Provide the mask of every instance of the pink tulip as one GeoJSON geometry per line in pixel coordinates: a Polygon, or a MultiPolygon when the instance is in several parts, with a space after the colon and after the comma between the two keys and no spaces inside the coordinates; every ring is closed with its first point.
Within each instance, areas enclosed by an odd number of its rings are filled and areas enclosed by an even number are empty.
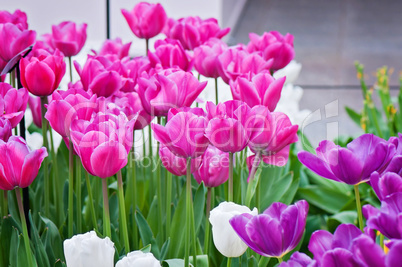
{"type": "Polygon", "coordinates": [[[17,187],[24,188],[28,187],[36,177],[43,159],[48,156],[47,149],[43,147],[37,150],[31,151],[22,137],[16,136],[11,136],[7,142],[0,140],[0,157],[0,165],[2,170],[0,173],[0,189],[5,190],[12,190],[17,187]]]}
{"type": "Polygon", "coordinates": [[[155,139],[168,148],[171,152],[177,156],[185,158],[195,158],[201,156],[208,146],[208,140],[204,135],[204,131],[207,125],[207,118],[197,115],[189,111],[187,112],[179,112],[172,116],[167,122],[165,127],[157,124],[151,124],[155,139]]]}
{"type": "MultiPolygon", "coordinates": [[[[137,79],[140,77],[143,72],[148,72],[151,68],[150,62],[148,58],[149,57],[136,57],[126,62],[124,62],[124,64],[128,72],[128,77],[132,80],[133,84],[132,91],[134,87],[137,83],[137,79]]],[[[122,88],[121,90],[123,91],[127,91],[122,88]]]]}
{"type": "Polygon", "coordinates": [[[4,142],[8,142],[7,141],[12,134],[12,129],[10,121],[2,117],[0,117],[0,140],[3,140],[4,142]]]}
{"type": "Polygon", "coordinates": [[[42,126],[41,104],[41,100],[40,97],[29,95],[28,102],[28,104],[32,114],[33,122],[38,128],[41,128],[42,126]]]}
{"type": "Polygon", "coordinates": [[[272,31],[268,33],[266,32],[261,36],[256,35],[258,34],[252,33],[249,34],[250,41],[247,47],[248,52],[253,52],[257,51],[262,52],[264,60],[268,60],[273,59],[273,64],[271,68],[273,70],[278,70],[284,68],[294,58],[295,54],[293,43],[294,36],[288,33],[283,37],[278,31],[272,31]]]}
{"type": "Polygon", "coordinates": [[[127,117],[123,114],[117,115],[110,113],[104,113],[100,112],[90,121],[80,119],[72,121],[70,129],[70,136],[75,150],[79,156],[86,171],[95,176],[102,178],[106,178],[114,175],[127,164],[127,160],[128,154],[133,144],[133,127],[135,120],[128,121],[127,117]]]}
{"type": "Polygon", "coordinates": [[[211,38],[217,38],[219,39],[228,34],[231,28],[220,29],[218,22],[215,18],[211,18],[204,20],[197,16],[194,17],[189,17],[178,19],[180,20],[169,19],[166,28],[165,33],[168,38],[179,40],[185,49],[192,50],[197,47],[203,44],[211,38]]]}
{"type": "Polygon", "coordinates": [[[7,119],[10,121],[12,128],[16,127],[23,117],[26,109],[29,95],[27,90],[24,87],[18,90],[14,88],[10,85],[6,83],[0,83],[0,117],[7,119]]]}
{"type": "Polygon", "coordinates": [[[201,162],[200,166],[197,171],[193,173],[197,183],[201,184],[203,181],[206,187],[216,187],[226,182],[229,176],[229,157],[228,153],[223,152],[217,148],[210,145],[201,157],[201,162]]]}
{"type": "Polygon", "coordinates": [[[117,38],[113,40],[106,40],[103,44],[98,53],[94,50],[92,51],[96,54],[94,55],[105,56],[115,56],[117,60],[118,59],[123,59],[123,58],[128,56],[129,55],[129,51],[131,44],[131,42],[124,44],[123,44],[121,38],[117,38]]]}
{"type": "Polygon", "coordinates": [[[115,105],[127,116],[129,120],[136,117],[136,121],[134,125],[134,130],[142,129],[150,123],[153,117],[144,110],[141,100],[137,92],[118,92],[118,93],[108,98],[107,101],[115,105]]]}
{"type": "Polygon", "coordinates": [[[158,63],[164,68],[168,68],[177,67],[185,71],[190,71],[193,65],[186,52],[182,46],[177,40],[171,39],[167,39],[163,40],[157,40],[155,43],[155,53],[149,52],[148,54],[150,62],[152,67],[155,67],[158,63]]]}
{"type": "Polygon", "coordinates": [[[87,25],[85,23],[79,26],[77,26],[74,22],[68,21],[64,21],[57,25],[52,25],[52,41],[54,48],[58,49],[67,57],[75,56],[80,52],[84,45],[87,37],[86,31],[87,25]]]}
{"type": "Polygon", "coordinates": [[[220,76],[228,85],[230,80],[234,81],[239,76],[251,73],[252,74],[256,74],[261,72],[265,70],[269,70],[272,65],[272,60],[267,61],[261,57],[258,53],[253,53],[251,54],[246,51],[242,50],[237,47],[233,47],[235,48],[230,48],[223,52],[218,58],[220,65],[219,70],[220,76]]]}
{"type": "Polygon", "coordinates": [[[82,89],[77,89],[73,87],[66,91],[58,90],[53,93],[52,98],[47,107],[45,117],[49,122],[50,126],[58,133],[63,137],[70,137],[70,126],[73,120],[79,120],[77,119],[89,121],[91,119],[94,112],[98,107],[95,95],[92,96],[90,95],[82,89]]]}
{"type": "Polygon", "coordinates": [[[42,50],[38,52],[38,56],[30,58],[31,59],[22,58],[20,62],[21,80],[22,85],[31,93],[37,96],[47,96],[52,94],[55,89],[57,89],[65,73],[66,67],[63,56],[57,49],[54,54],[49,54],[46,50],[42,50]]]}
{"type": "Polygon", "coordinates": [[[52,42],[52,35],[50,34],[43,34],[38,41],[37,39],[32,49],[32,52],[27,55],[26,58],[29,59],[33,56],[36,56],[38,52],[35,52],[39,50],[44,50],[51,54],[54,54],[55,50],[55,49],[52,42]]]}
{"type": "Polygon", "coordinates": [[[205,87],[207,82],[199,82],[197,78],[192,75],[192,73],[186,72],[180,70],[170,73],[168,71],[166,76],[162,74],[155,74],[151,79],[141,78],[138,79],[138,93],[141,99],[144,108],[149,114],[157,116],[167,116],[170,108],[190,107],[191,105],[205,87]]]}
{"type": "Polygon", "coordinates": [[[167,18],[166,13],[161,4],[153,4],[144,2],[140,2],[130,11],[123,9],[121,11],[133,33],[139,38],[145,39],[149,39],[159,34],[163,29],[165,25],[167,18]]]}
{"type": "Polygon", "coordinates": [[[217,106],[211,102],[207,102],[207,109],[209,121],[208,126],[205,131],[205,136],[209,139],[210,143],[222,151],[235,153],[242,150],[247,146],[249,139],[249,134],[246,128],[246,123],[249,118],[250,108],[246,103],[240,101],[233,100],[220,103],[217,106]]]}
{"type": "MultiPolygon", "coordinates": [[[[167,147],[162,144],[159,150],[159,154],[162,164],[168,171],[177,176],[181,176],[186,175],[186,159],[182,157],[177,156],[170,151],[167,147]]],[[[193,173],[197,170],[200,163],[200,158],[193,158],[195,159],[191,159],[191,173],[193,173]]]]}
{"type": "Polygon", "coordinates": [[[107,57],[101,56],[88,56],[88,58],[82,70],[76,61],[75,63],[75,67],[77,71],[81,78],[81,80],[84,90],[90,90],[99,97],[101,96],[108,97],[114,94],[124,86],[122,76],[119,72],[121,71],[122,65],[120,61],[111,62],[107,57]]]}
{"type": "MultiPolygon", "coordinates": [[[[259,105],[252,108],[250,112],[250,118],[247,122],[247,128],[250,134],[250,138],[248,146],[252,152],[257,153],[259,152],[264,162],[268,164],[279,166],[284,166],[287,162],[289,155],[289,150],[290,144],[297,142],[298,138],[297,135],[298,125],[292,125],[287,115],[280,112],[274,112],[272,113],[264,106],[259,105]]],[[[247,162],[250,168],[254,161],[255,155],[248,157],[247,162]]]]}
{"type": "Polygon", "coordinates": [[[17,25],[19,25],[21,29],[26,30],[28,29],[27,17],[26,13],[18,9],[12,14],[10,13],[9,12],[4,10],[2,11],[0,11],[0,24],[11,23],[17,25]]]}
{"type": "Polygon", "coordinates": [[[286,77],[283,77],[276,80],[267,72],[262,72],[255,75],[251,79],[247,79],[239,76],[236,83],[230,82],[232,92],[236,90],[232,86],[237,88],[240,94],[240,99],[245,102],[251,107],[258,105],[263,105],[267,107],[271,112],[275,110],[277,104],[281,96],[281,93],[286,77]]]}
{"type": "Polygon", "coordinates": [[[20,26],[9,23],[0,24],[0,40],[4,40],[0,44],[0,58],[6,62],[10,61],[14,57],[21,52],[30,46],[34,44],[36,36],[36,32],[31,30],[23,30],[20,26]]]}
{"type": "Polygon", "coordinates": [[[218,56],[222,54],[227,48],[227,45],[219,39],[212,38],[204,44],[199,46],[194,49],[194,66],[197,71],[202,75],[206,77],[213,78],[219,78],[219,65],[218,56]]]}

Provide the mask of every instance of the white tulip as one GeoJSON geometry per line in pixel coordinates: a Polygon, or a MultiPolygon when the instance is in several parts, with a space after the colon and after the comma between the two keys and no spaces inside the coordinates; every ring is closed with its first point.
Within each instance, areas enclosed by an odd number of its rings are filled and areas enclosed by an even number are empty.
{"type": "Polygon", "coordinates": [[[103,239],[99,238],[94,231],[83,234],[79,234],[74,236],[70,239],[65,240],[63,244],[67,267],[114,267],[114,254],[115,252],[114,243],[107,237],[103,239]]]}
{"type": "Polygon", "coordinates": [[[238,257],[242,255],[246,250],[247,246],[238,236],[230,224],[229,221],[233,216],[238,215],[245,213],[249,213],[253,215],[257,215],[258,213],[257,207],[251,211],[248,207],[236,204],[232,202],[222,202],[215,208],[211,210],[209,220],[212,226],[212,231],[213,239],[215,246],[220,253],[227,257],[238,257]]]}
{"type": "Polygon", "coordinates": [[[117,262],[116,267],[159,267],[161,266],[160,262],[156,259],[152,253],[145,253],[141,251],[134,251],[127,254],[127,255],[117,262]]]}

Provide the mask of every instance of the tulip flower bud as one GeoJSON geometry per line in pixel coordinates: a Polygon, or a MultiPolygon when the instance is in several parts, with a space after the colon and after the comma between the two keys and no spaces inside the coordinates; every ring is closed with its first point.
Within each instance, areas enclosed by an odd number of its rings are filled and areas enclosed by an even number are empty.
{"type": "Polygon", "coordinates": [[[87,24],[83,24],[78,26],[73,22],[69,21],[65,21],[57,25],[52,25],[52,40],[53,46],[61,51],[66,57],[70,57],[78,54],[81,50],[85,43],[87,36],[86,32],[87,24]]]}

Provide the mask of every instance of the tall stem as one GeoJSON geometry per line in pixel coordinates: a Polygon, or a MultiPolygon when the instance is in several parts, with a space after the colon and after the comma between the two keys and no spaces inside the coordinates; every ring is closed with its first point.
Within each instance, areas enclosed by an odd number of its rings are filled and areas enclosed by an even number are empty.
{"type": "MultiPolygon", "coordinates": [[[[49,209],[50,203],[50,192],[49,183],[48,162],[48,158],[46,157],[43,162],[44,170],[44,196],[45,200],[44,201],[45,211],[45,215],[48,216],[50,215],[49,209]]],[[[42,125],[43,145],[48,151],[47,132],[47,120],[44,118],[45,114],[45,105],[47,102],[47,98],[48,97],[45,96],[41,97],[41,105],[42,125]]]]}
{"type": "Polygon", "coordinates": [[[211,208],[211,189],[209,186],[207,189],[207,195],[206,210],[205,229],[204,249],[204,254],[208,255],[209,244],[210,230],[209,216],[211,208]]]}
{"type": "Polygon", "coordinates": [[[109,208],[108,189],[107,178],[103,178],[105,179],[102,179],[102,185],[103,201],[104,217],[103,228],[103,232],[104,236],[109,236],[107,237],[111,238],[111,234],[110,215],[109,208]]]}
{"type": "Polygon", "coordinates": [[[193,253],[193,266],[196,267],[197,267],[197,240],[195,226],[194,209],[193,205],[191,203],[190,207],[191,213],[190,220],[191,218],[191,237],[193,249],[192,251],[193,253]]]}
{"type": "Polygon", "coordinates": [[[8,214],[8,198],[7,191],[0,190],[2,199],[2,217],[7,216],[8,214]]]}
{"type": "Polygon", "coordinates": [[[230,267],[231,265],[232,258],[230,257],[228,258],[227,259],[227,267],[230,267]]]}
{"type": "Polygon", "coordinates": [[[215,95],[216,100],[215,102],[217,106],[219,102],[218,97],[218,78],[215,78],[215,95]]]}
{"type": "Polygon", "coordinates": [[[359,185],[357,184],[355,185],[354,186],[355,195],[356,201],[356,205],[358,216],[360,230],[363,232],[364,230],[364,226],[362,212],[361,204],[360,200],[359,185]]]}
{"type": "Polygon", "coordinates": [[[70,139],[69,146],[69,178],[68,207],[68,237],[72,237],[73,235],[73,202],[74,182],[74,157],[74,150],[73,145],[71,140],[70,139]]]}
{"type": "Polygon", "coordinates": [[[146,56],[148,56],[149,46],[149,39],[146,39],[146,56]]]}
{"type": "Polygon", "coordinates": [[[24,240],[25,248],[27,255],[28,265],[31,266],[29,267],[34,266],[34,262],[32,256],[31,248],[30,248],[28,231],[27,227],[26,218],[24,212],[20,190],[20,188],[17,188],[15,189],[16,195],[21,221],[22,226],[23,230],[24,240]]]}
{"type": "Polygon", "coordinates": [[[191,158],[187,158],[187,162],[186,167],[187,167],[186,176],[186,227],[185,248],[185,267],[189,267],[189,259],[190,243],[190,239],[191,217],[191,198],[192,200],[191,191],[191,158]]]}
{"type": "Polygon", "coordinates": [[[69,63],[69,67],[70,81],[73,82],[72,66],[72,58],[70,57],[68,57],[69,63]]]}
{"type": "Polygon", "coordinates": [[[169,237],[170,235],[171,216],[171,212],[172,192],[172,172],[171,174],[168,170],[167,172],[167,177],[166,184],[167,182],[166,195],[166,236],[169,237]]]}
{"type": "Polygon", "coordinates": [[[81,173],[81,162],[79,157],[75,155],[76,169],[76,205],[77,215],[76,213],[77,219],[77,232],[80,233],[82,232],[82,214],[81,187],[82,182],[80,181],[82,180],[81,173]]]}
{"type": "Polygon", "coordinates": [[[152,172],[153,170],[153,159],[152,138],[152,134],[151,125],[149,125],[148,128],[149,149],[149,153],[148,156],[150,161],[149,176],[150,181],[149,186],[149,203],[153,203],[152,202],[154,195],[154,180],[152,172]]]}
{"type": "MultiPolygon", "coordinates": [[[[159,216],[160,220],[158,220],[159,224],[159,229],[160,235],[164,240],[165,238],[163,231],[163,214],[162,207],[163,203],[162,196],[162,190],[161,171],[160,159],[159,152],[159,148],[160,144],[158,141],[157,143],[156,159],[157,183],[158,205],[159,216]]],[[[157,117],[157,122],[160,126],[161,124],[161,117],[157,117]]]]}
{"type": "Polygon", "coordinates": [[[93,200],[93,197],[91,185],[89,178],[89,176],[88,172],[85,171],[85,176],[86,184],[87,188],[89,205],[88,204],[90,211],[91,215],[93,224],[93,226],[98,233],[98,230],[96,216],[93,200]]]}
{"type": "Polygon", "coordinates": [[[137,192],[136,171],[136,167],[135,152],[135,148],[133,145],[132,151],[132,155],[130,163],[131,169],[132,189],[131,187],[132,203],[133,207],[132,211],[133,239],[134,249],[136,249],[137,245],[138,235],[138,231],[136,222],[135,218],[137,203],[137,192]]]}
{"type": "MultiPolygon", "coordinates": [[[[63,210],[63,204],[59,197],[61,195],[60,192],[60,180],[59,176],[58,167],[56,156],[54,143],[52,130],[50,129],[49,128],[51,147],[51,154],[53,163],[52,166],[53,170],[54,168],[53,189],[53,196],[55,205],[59,211],[63,210]]],[[[62,223],[63,217],[63,216],[62,212],[58,212],[59,216],[59,222],[62,223]]]]}
{"type": "Polygon", "coordinates": [[[120,169],[117,173],[118,183],[118,188],[119,208],[121,221],[120,224],[122,228],[124,242],[125,244],[125,248],[127,253],[130,252],[129,240],[128,235],[127,224],[126,213],[124,197],[123,184],[121,171],[120,169]]]}
{"type": "Polygon", "coordinates": [[[231,202],[233,201],[233,169],[234,163],[233,165],[234,157],[234,153],[230,152],[229,153],[229,171],[228,188],[228,201],[231,202]]]}
{"type": "Polygon", "coordinates": [[[258,167],[260,161],[261,153],[262,152],[258,151],[254,159],[252,167],[250,173],[249,178],[246,195],[246,206],[249,206],[251,202],[252,195],[251,194],[252,186],[254,179],[256,171],[258,167]]]}

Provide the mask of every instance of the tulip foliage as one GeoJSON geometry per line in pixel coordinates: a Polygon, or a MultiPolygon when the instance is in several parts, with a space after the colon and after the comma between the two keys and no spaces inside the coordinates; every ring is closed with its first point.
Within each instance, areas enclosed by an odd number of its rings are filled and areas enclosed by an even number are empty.
{"type": "MultiPolygon", "coordinates": [[[[65,21],[51,27],[52,31],[39,37],[29,28],[26,12],[0,11],[0,36],[7,41],[0,44],[0,68],[1,76],[0,91],[0,266],[48,267],[113,266],[234,266],[296,266],[388,266],[398,266],[402,257],[402,141],[401,126],[402,92],[397,103],[393,103],[386,83],[378,83],[384,117],[374,105],[362,79],[365,104],[362,113],[346,109],[353,119],[367,132],[353,140],[323,140],[314,151],[292,114],[280,111],[279,106],[298,106],[286,97],[293,73],[288,73],[295,55],[292,35],[272,31],[261,34],[250,33],[250,42],[229,47],[222,39],[230,32],[230,28],[221,28],[215,18],[188,17],[177,19],[169,18],[162,5],[141,2],[131,10],[121,10],[134,36],[132,42],[125,43],[119,38],[105,41],[99,50],[92,50],[83,65],[74,60],[85,45],[88,25],[65,21]],[[146,39],[147,49],[143,56],[131,57],[130,47],[136,45],[137,38],[146,39]],[[219,102],[224,89],[217,87],[220,81],[227,85],[233,99],[219,102]],[[26,141],[33,135],[42,133],[43,144],[26,141]],[[215,97],[204,97],[212,81],[215,97]],[[69,65],[70,83],[63,81],[69,65]],[[153,47],[149,47],[150,38],[159,38],[153,47]],[[73,65],[80,79],[73,79],[73,65]]],[[[379,71],[379,81],[387,80],[386,68],[379,71]]],[[[357,65],[361,77],[362,65],[357,65]]]]}

